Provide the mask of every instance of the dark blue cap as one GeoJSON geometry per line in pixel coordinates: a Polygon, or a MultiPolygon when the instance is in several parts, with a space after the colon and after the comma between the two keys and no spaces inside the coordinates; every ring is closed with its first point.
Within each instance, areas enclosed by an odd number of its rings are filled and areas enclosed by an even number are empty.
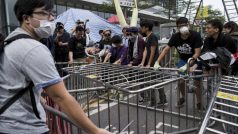
{"type": "Polygon", "coordinates": [[[137,27],[131,27],[127,29],[127,32],[135,33],[139,33],[137,32],[139,31],[137,27]]]}

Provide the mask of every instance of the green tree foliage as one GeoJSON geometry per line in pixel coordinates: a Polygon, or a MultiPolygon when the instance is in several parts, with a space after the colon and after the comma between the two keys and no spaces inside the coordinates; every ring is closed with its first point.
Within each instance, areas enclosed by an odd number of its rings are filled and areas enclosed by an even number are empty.
{"type": "Polygon", "coordinates": [[[208,7],[208,17],[205,18],[206,21],[213,19],[218,19],[222,21],[224,23],[225,21],[225,17],[219,9],[213,9],[211,5],[208,7]]]}

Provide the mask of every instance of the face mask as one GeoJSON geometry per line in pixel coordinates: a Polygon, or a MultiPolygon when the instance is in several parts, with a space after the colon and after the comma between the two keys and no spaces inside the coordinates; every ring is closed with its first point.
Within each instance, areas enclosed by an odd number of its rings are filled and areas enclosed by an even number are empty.
{"type": "Polygon", "coordinates": [[[185,34],[189,33],[189,29],[188,26],[184,26],[180,28],[179,31],[181,34],[185,34]]]}
{"type": "Polygon", "coordinates": [[[52,35],[53,35],[55,29],[55,25],[54,23],[47,20],[37,20],[40,21],[40,27],[38,28],[34,28],[35,33],[41,38],[47,38],[52,35]]]}

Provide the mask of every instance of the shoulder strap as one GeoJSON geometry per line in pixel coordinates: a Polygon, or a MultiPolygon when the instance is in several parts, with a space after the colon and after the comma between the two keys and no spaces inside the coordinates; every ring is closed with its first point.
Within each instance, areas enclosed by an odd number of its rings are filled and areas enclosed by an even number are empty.
{"type": "MultiPolygon", "coordinates": [[[[11,98],[7,100],[6,104],[1,107],[0,110],[0,115],[7,109],[15,102],[20,98],[29,90],[30,92],[31,103],[32,105],[33,111],[37,118],[40,119],[41,119],[39,115],[39,113],[37,109],[36,102],[34,94],[33,89],[32,89],[34,85],[32,81],[27,87],[21,90],[11,98]]],[[[4,41],[4,44],[0,45],[0,53],[3,52],[5,46],[16,40],[24,38],[34,39],[32,37],[26,34],[20,34],[18,35],[17,35],[4,41]]]]}
{"type": "Polygon", "coordinates": [[[0,110],[0,115],[7,109],[15,102],[26,93],[26,91],[30,90],[28,91],[30,91],[30,96],[33,109],[34,113],[35,113],[36,117],[40,119],[39,113],[38,113],[36,105],[35,98],[33,93],[33,89],[32,89],[34,85],[33,86],[33,82],[31,82],[27,87],[21,90],[15,95],[11,98],[7,100],[6,104],[1,107],[0,110]]]}
{"type": "Polygon", "coordinates": [[[28,38],[33,39],[30,35],[24,34],[19,34],[17,35],[12,37],[4,41],[5,42],[5,46],[16,40],[24,38],[28,38]]]}

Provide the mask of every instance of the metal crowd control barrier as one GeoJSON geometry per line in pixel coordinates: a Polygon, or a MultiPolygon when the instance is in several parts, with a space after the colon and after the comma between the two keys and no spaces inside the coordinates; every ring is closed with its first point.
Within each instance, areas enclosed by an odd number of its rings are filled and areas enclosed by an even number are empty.
{"type": "Polygon", "coordinates": [[[238,132],[238,78],[236,77],[223,76],[219,87],[216,91],[210,105],[207,113],[200,128],[199,133],[200,134],[206,133],[209,132],[220,134],[237,134],[238,132]],[[215,123],[217,125],[214,125],[210,126],[211,122],[215,123]]]}
{"type": "MultiPolygon", "coordinates": [[[[136,68],[110,64],[90,64],[92,65],[67,67],[62,69],[68,73],[64,81],[68,90],[79,102],[91,120],[100,127],[107,129],[112,132],[124,134],[129,133],[143,134],[166,133],[180,133],[183,131],[196,131],[199,124],[205,113],[197,110],[195,106],[196,104],[195,95],[187,93],[186,96],[186,103],[184,107],[176,108],[175,106],[177,102],[177,84],[179,80],[185,80],[185,91],[188,90],[187,82],[193,78],[199,78],[206,79],[212,82],[208,84],[213,91],[216,86],[214,80],[214,76],[209,74],[187,77],[189,76],[180,76],[175,73],[177,69],[162,68],[160,71],[156,71],[149,69],[136,68]],[[164,90],[167,100],[168,101],[162,101],[165,96],[162,95],[164,90]],[[160,101],[164,102],[159,105],[160,101]]],[[[205,108],[210,99],[207,95],[207,91],[203,97],[202,102],[205,108]]],[[[85,133],[73,127],[69,131],[72,133],[85,133]]],[[[68,123],[73,124],[73,121],[68,123]]],[[[57,116],[59,115],[55,114],[53,115],[57,116]]]]}

